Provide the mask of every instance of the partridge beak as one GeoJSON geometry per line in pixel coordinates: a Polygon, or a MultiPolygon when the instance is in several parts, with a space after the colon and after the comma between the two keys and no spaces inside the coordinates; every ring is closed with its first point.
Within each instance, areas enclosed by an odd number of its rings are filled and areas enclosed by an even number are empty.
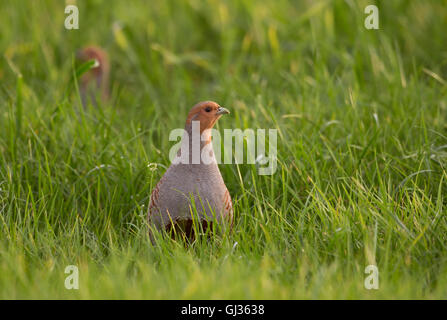
{"type": "Polygon", "coordinates": [[[219,107],[216,113],[217,115],[221,115],[228,114],[231,112],[227,109],[222,107],[219,107]]]}

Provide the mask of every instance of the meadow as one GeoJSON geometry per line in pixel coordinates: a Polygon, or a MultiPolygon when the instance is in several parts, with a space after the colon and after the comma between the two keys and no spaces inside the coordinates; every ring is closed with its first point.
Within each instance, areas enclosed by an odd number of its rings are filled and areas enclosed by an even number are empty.
{"type": "Polygon", "coordinates": [[[252,1],[248,0],[214,1],[67,1],[79,7],[79,30],[67,30],[64,26],[64,1],[38,0],[1,0],[0,7],[0,299],[447,299],[447,169],[447,49],[445,39],[447,27],[447,2],[440,0],[402,0],[252,1]],[[151,191],[169,164],[169,131],[183,126],[187,112],[197,101],[214,100],[232,111],[218,122],[217,129],[278,129],[278,167],[274,175],[258,175],[255,164],[220,164],[220,169],[234,202],[235,223],[233,232],[198,239],[189,245],[160,235],[156,246],[148,238],[147,211],[151,191]],[[79,48],[94,44],[107,50],[111,61],[110,100],[83,108],[80,100],[75,53],[79,48]],[[371,3],[379,7],[380,29],[366,30],[364,8],[371,3]],[[375,264],[379,271],[379,289],[367,290],[364,285],[366,266],[375,264]],[[67,290],[64,285],[67,265],[79,267],[79,290],[67,290]]]}

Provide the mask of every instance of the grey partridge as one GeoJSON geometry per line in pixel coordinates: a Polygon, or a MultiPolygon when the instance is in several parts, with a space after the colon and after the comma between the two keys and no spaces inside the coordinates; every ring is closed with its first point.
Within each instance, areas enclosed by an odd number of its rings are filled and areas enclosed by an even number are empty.
{"type": "Polygon", "coordinates": [[[177,160],[171,164],[152,192],[149,207],[149,223],[159,230],[172,230],[171,228],[181,231],[183,235],[191,239],[195,238],[192,216],[197,214],[202,229],[211,226],[210,222],[215,221],[223,226],[232,225],[233,211],[231,197],[222,177],[213,151],[210,130],[221,116],[230,112],[213,101],[205,101],[197,104],[189,111],[185,126],[185,133],[182,138],[181,147],[177,154],[177,160]],[[195,140],[193,130],[200,130],[199,141],[195,140]],[[201,157],[202,152],[210,157],[206,160],[201,157]]]}
{"type": "Polygon", "coordinates": [[[100,48],[95,46],[88,46],[78,51],[76,56],[79,61],[84,62],[91,60],[96,60],[97,65],[81,76],[80,83],[80,92],[83,105],[86,106],[88,98],[90,98],[93,104],[97,105],[97,102],[95,98],[97,90],[99,91],[103,102],[107,100],[109,96],[109,80],[110,66],[107,52],[100,48]]]}

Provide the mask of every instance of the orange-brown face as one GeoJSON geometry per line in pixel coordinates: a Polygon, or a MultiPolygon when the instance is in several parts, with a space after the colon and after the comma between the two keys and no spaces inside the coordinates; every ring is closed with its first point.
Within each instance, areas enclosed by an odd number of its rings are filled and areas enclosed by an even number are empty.
{"type": "Polygon", "coordinates": [[[202,133],[204,130],[213,128],[214,125],[219,118],[224,114],[231,113],[227,109],[220,106],[216,103],[211,101],[206,101],[196,104],[190,111],[187,120],[187,124],[189,124],[193,121],[200,121],[200,132],[202,133]]]}
{"type": "Polygon", "coordinates": [[[96,76],[104,72],[107,72],[109,68],[107,55],[106,52],[96,47],[86,47],[77,52],[76,55],[79,60],[83,62],[90,60],[96,59],[99,64],[99,66],[91,69],[90,72],[96,76]]]}

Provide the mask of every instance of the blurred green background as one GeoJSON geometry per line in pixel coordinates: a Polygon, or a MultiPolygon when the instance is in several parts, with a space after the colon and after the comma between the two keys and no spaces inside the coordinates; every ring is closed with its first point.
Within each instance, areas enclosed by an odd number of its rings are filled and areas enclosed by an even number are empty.
{"type": "Polygon", "coordinates": [[[445,35],[447,28],[447,2],[441,0],[333,1],[101,1],[1,0],[0,7],[0,298],[319,298],[447,298],[446,148],[447,144],[446,106],[447,53],[445,35]],[[183,127],[188,109],[201,100],[214,100],[231,110],[231,116],[221,119],[216,128],[278,128],[278,171],[272,176],[258,176],[254,165],[220,165],[222,174],[235,204],[235,232],[189,245],[165,239],[153,248],[147,236],[146,215],[150,192],[169,164],[169,130],[183,127]],[[90,44],[106,49],[111,63],[110,100],[82,109],[76,85],[75,51],[90,44]],[[80,267],[80,290],[64,289],[64,266],[75,264],[80,267]],[[79,6],[79,30],[64,29],[64,8],[67,3],[79,6]],[[380,290],[364,289],[365,266],[375,264],[380,270],[380,290]],[[380,30],[366,30],[364,8],[371,3],[379,7],[380,30]]]}

